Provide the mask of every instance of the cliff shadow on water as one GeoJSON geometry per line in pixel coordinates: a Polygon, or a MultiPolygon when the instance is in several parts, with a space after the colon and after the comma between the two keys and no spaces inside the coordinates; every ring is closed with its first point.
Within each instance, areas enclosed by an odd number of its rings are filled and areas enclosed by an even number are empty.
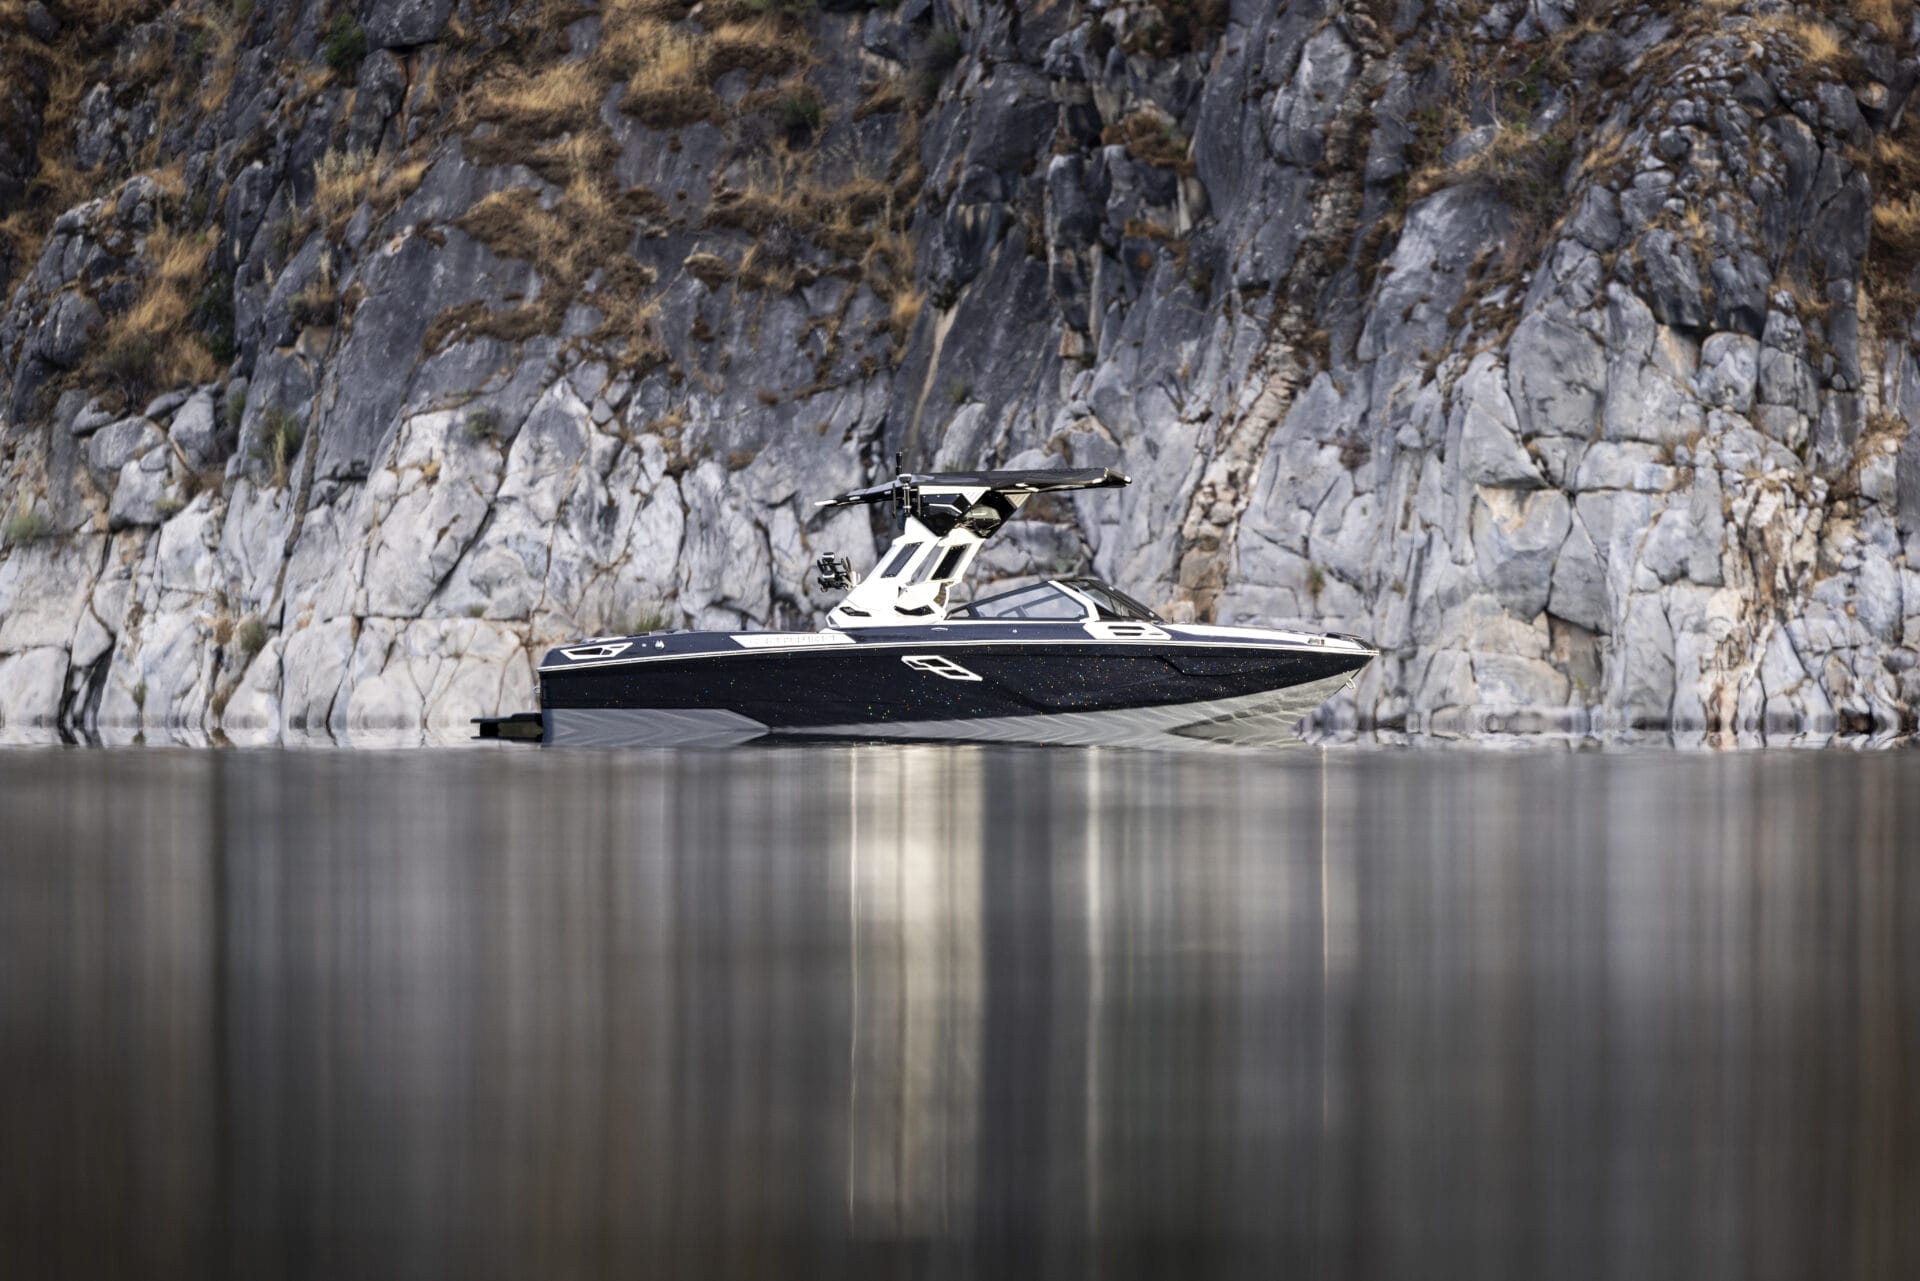
{"type": "Polygon", "coordinates": [[[1176,618],[1322,626],[1369,636],[1383,652],[1325,727],[1450,732],[1904,733],[1920,708],[1920,456],[1915,267],[1920,264],[1920,128],[1906,110],[1917,72],[1913,6],[1888,0],[1347,0],[860,4],[858,0],[304,0],[3,0],[0,37],[0,725],[94,734],[427,734],[531,702],[537,654],[557,638],[666,625],[813,626],[826,605],[805,572],[821,549],[871,558],[880,530],[811,500],[870,480],[902,448],[923,466],[1116,465],[1137,479],[1121,497],[1058,502],[993,547],[989,580],[1091,568],[1176,618]]]}

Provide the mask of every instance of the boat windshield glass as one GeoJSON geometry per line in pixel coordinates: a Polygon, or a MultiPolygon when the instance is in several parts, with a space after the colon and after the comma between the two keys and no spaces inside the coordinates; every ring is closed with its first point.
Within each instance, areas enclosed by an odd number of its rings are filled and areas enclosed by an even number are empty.
{"type": "Polygon", "coordinates": [[[1051,582],[1044,582],[979,600],[950,611],[948,617],[987,620],[1054,621],[1079,621],[1087,617],[1087,609],[1083,603],[1051,582]]]}
{"type": "Polygon", "coordinates": [[[1164,620],[1140,602],[1097,580],[1086,578],[1066,579],[1066,585],[1094,600],[1101,619],[1159,622],[1164,620]]]}

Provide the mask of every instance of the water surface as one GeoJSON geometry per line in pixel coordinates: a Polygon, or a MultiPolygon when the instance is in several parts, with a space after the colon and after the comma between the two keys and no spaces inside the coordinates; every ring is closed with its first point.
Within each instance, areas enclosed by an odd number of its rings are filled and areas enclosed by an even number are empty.
{"type": "Polygon", "coordinates": [[[619,756],[530,751],[0,751],[0,1275],[208,1277],[1913,1277],[1920,1271],[1920,755],[1294,752],[1210,757],[886,747],[619,756]]]}

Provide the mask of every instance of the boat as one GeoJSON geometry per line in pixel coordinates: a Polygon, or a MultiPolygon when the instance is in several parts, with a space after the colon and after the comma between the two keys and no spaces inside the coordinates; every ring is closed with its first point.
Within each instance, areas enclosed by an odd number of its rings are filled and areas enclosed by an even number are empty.
{"type": "Polygon", "coordinates": [[[1171,622],[1111,585],[1084,575],[1042,579],[962,602],[959,588],[988,540],[1035,496],[1125,487],[1129,477],[1103,468],[920,474],[901,471],[892,481],[828,498],[818,507],[891,506],[897,534],[872,572],[860,578],[843,555],[824,553],[816,568],[822,590],[845,593],[818,631],[658,631],[582,639],[550,650],[539,665],[540,711],[478,719],[479,736],[582,746],[720,746],[762,739],[906,740],[1127,746],[1297,742],[1297,722],[1350,684],[1378,652],[1361,639],[1336,633],[1171,622]]]}

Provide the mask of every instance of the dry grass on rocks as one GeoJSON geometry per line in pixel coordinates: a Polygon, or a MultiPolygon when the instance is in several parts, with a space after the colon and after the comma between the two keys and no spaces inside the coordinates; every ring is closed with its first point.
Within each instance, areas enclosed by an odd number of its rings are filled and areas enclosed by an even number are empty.
{"type": "Polygon", "coordinates": [[[1123,144],[1131,157],[1150,166],[1172,168],[1183,176],[1191,175],[1193,170],[1188,141],[1181,135],[1175,122],[1157,108],[1149,106],[1137,109],[1120,121],[1107,125],[1102,134],[1103,144],[1123,144]]]}
{"type": "Polygon", "coordinates": [[[1873,178],[1875,201],[1868,252],[1863,269],[1864,292],[1873,300],[1875,315],[1885,337],[1903,338],[1909,321],[1920,306],[1920,292],[1914,278],[1920,270],[1920,122],[1906,124],[1897,135],[1878,137],[1867,156],[1859,158],[1873,178]]]}
{"type": "Polygon", "coordinates": [[[147,238],[144,255],[151,265],[138,299],[125,311],[112,316],[90,353],[86,372],[117,385],[131,403],[155,390],[212,381],[220,375],[219,363],[196,338],[190,325],[194,304],[204,285],[206,264],[216,244],[211,234],[185,235],[162,226],[147,238]]]}
{"type": "Polygon", "coordinates": [[[518,130],[546,135],[579,126],[593,117],[606,89],[598,70],[588,62],[559,62],[533,73],[513,71],[482,83],[475,93],[473,107],[478,119],[497,124],[511,124],[518,130]]]}
{"type": "Polygon", "coordinates": [[[363,203],[379,209],[391,208],[417,188],[429,165],[423,159],[403,159],[388,155],[377,156],[364,150],[327,152],[316,165],[313,209],[320,223],[328,227],[330,236],[337,239],[345,223],[363,203]]]}
{"type": "Polygon", "coordinates": [[[557,330],[569,306],[581,302],[600,312],[604,320],[593,339],[623,353],[629,366],[656,361],[661,349],[652,327],[658,307],[644,296],[654,282],[654,273],[628,252],[637,222],[652,210],[647,199],[611,191],[596,173],[578,168],[558,196],[546,200],[535,187],[508,188],[481,199],[457,223],[499,256],[521,259],[537,266],[543,282],[537,299],[499,312],[477,302],[450,309],[436,320],[427,339],[431,350],[461,339],[486,336],[516,342],[557,330]]]}
{"type": "MultiPolygon", "coordinates": [[[[465,140],[466,155],[483,164],[524,164],[560,191],[516,187],[484,197],[457,224],[499,255],[534,264],[541,286],[532,299],[500,312],[472,302],[442,313],[429,330],[430,347],[480,335],[515,341],[556,332],[574,303],[589,305],[605,319],[586,342],[622,350],[631,365],[665,358],[657,336],[657,304],[646,296],[655,276],[630,253],[635,236],[675,220],[666,201],[645,187],[619,191],[610,177],[619,153],[599,113],[610,99],[627,115],[660,130],[770,115],[789,137],[811,137],[824,118],[818,97],[804,82],[753,92],[728,109],[713,86],[723,77],[741,71],[749,86],[797,72],[811,61],[810,40],[792,21],[798,12],[774,5],[711,2],[691,21],[691,5],[678,0],[601,0],[601,39],[584,58],[496,72],[471,91],[472,116],[487,126],[465,140]]],[[[845,191],[838,206],[793,205],[757,191],[735,206],[732,225],[799,222],[809,235],[816,229],[859,256],[872,238],[860,225],[869,191],[845,191]]],[[[704,276],[790,287],[797,280],[788,251],[774,247],[749,256],[737,269],[716,254],[704,276]]]]}

